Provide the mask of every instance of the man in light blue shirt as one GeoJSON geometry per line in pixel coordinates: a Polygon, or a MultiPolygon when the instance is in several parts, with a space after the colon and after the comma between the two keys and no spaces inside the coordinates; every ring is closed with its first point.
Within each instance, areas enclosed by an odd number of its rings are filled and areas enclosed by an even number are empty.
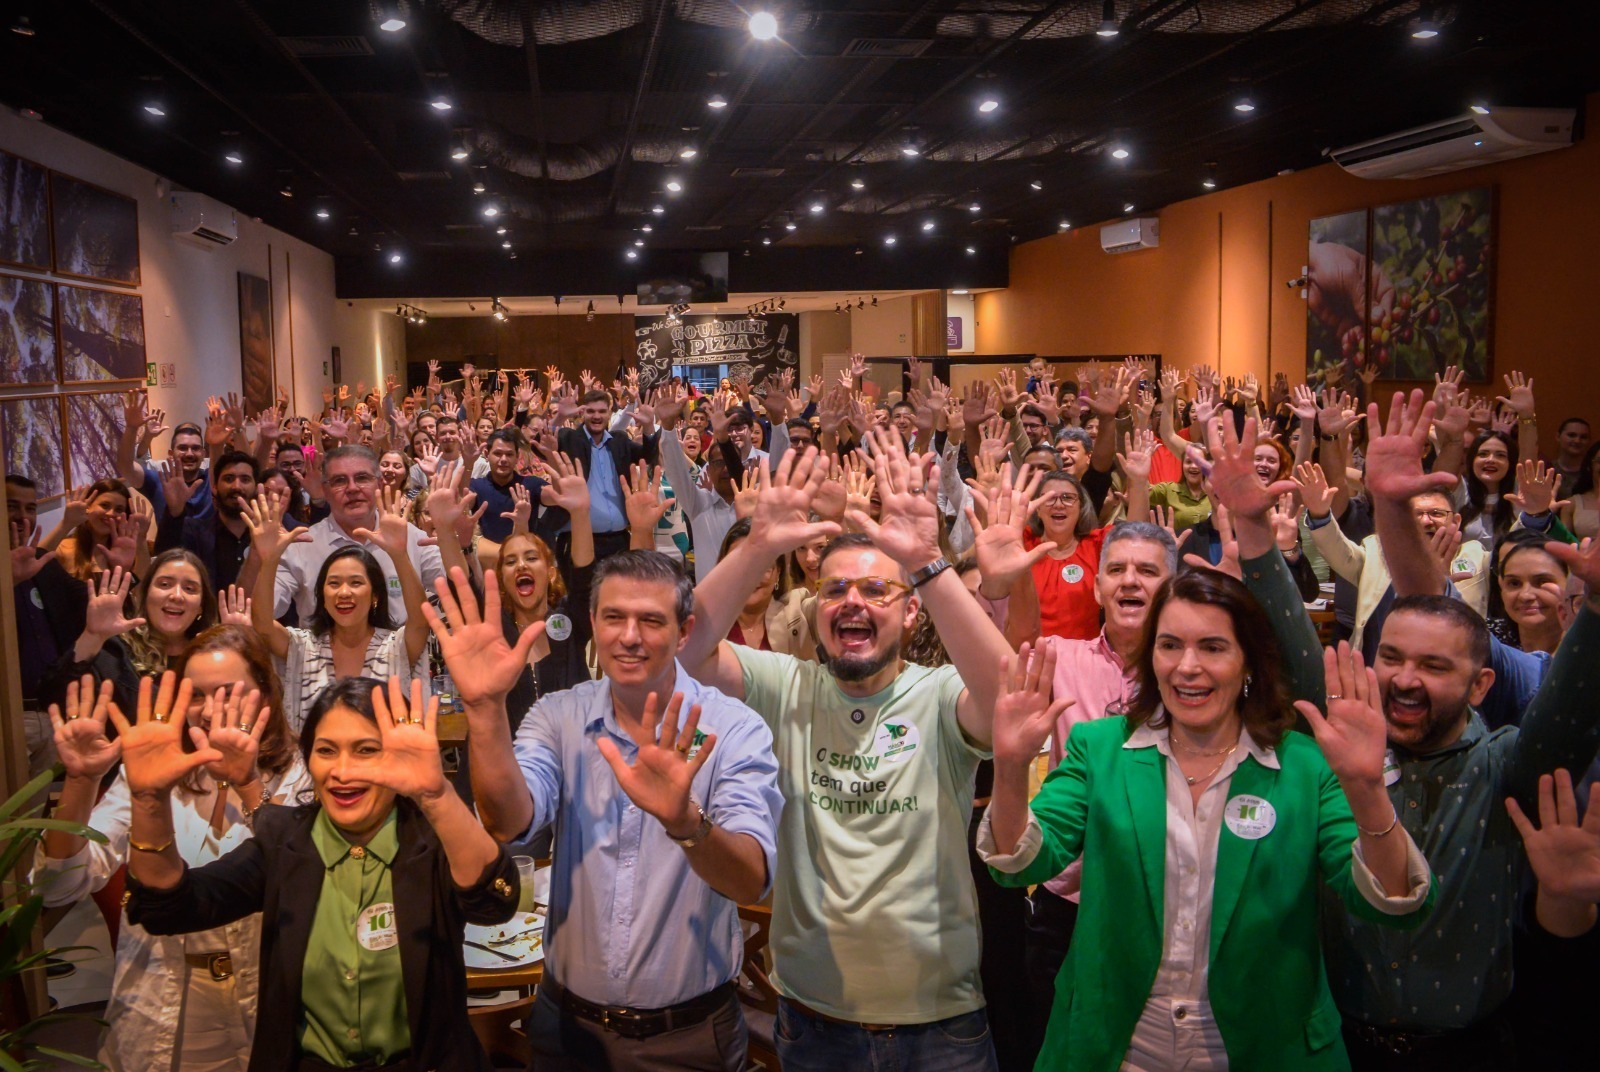
{"type": "MultiPolygon", "coordinates": [[[[438,587],[449,628],[427,609],[468,714],[469,765],[477,807],[485,827],[502,843],[519,840],[554,821],[556,840],[546,936],[546,975],[527,1025],[538,1068],[609,1069],[648,1066],[736,1072],[744,1067],[746,1033],[734,984],[744,953],[737,905],[759,901],[771,886],[781,799],[770,729],[746,705],[688,677],[676,658],[693,627],[693,585],[673,560],[652,551],[627,551],[598,563],[590,606],[602,679],[543,697],[526,714],[513,744],[504,702],[543,627],[535,625],[512,647],[501,632],[497,586],[490,584],[481,622],[471,599],[458,606],[442,582],[438,587]]],[[[456,591],[467,593],[465,577],[456,575],[456,591]]]]}

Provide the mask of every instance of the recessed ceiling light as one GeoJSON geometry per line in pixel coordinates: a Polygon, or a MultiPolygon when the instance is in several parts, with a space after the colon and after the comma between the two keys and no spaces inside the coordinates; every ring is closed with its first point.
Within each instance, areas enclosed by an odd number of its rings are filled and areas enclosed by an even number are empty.
{"type": "Polygon", "coordinates": [[[1029,183],[1031,189],[1035,191],[1042,191],[1044,187],[1042,181],[1038,180],[1034,180],[1029,183]]]}
{"type": "Polygon", "coordinates": [[[982,101],[978,106],[978,111],[982,114],[988,114],[993,112],[998,109],[999,105],[998,101],[992,98],[989,98],[982,101]]]}
{"type": "Polygon", "coordinates": [[[651,233],[653,230],[653,226],[647,223],[641,227],[641,231],[645,233],[651,233]]]}
{"type": "Polygon", "coordinates": [[[10,28],[12,33],[25,37],[35,37],[36,31],[27,16],[19,16],[18,20],[10,28]]]}
{"type": "Polygon", "coordinates": [[[391,15],[379,23],[380,30],[393,33],[404,29],[407,24],[405,20],[395,15],[391,15]]]}
{"type": "Polygon", "coordinates": [[[502,235],[506,234],[508,229],[504,226],[499,226],[496,230],[497,235],[502,235]]]}
{"type": "Polygon", "coordinates": [[[917,158],[920,154],[920,149],[913,145],[905,145],[901,150],[904,156],[908,158],[917,158]]]}
{"type": "Polygon", "coordinates": [[[1115,18],[1115,7],[1114,0],[1104,0],[1102,11],[1102,20],[1095,33],[1100,37],[1108,39],[1119,35],[1120,29],[1115,18]]]}
{"type": "Polygon", "coordinates": [[[859,178],[852,179],[850,184],[852,188],[858,191],[864,189],[865,185],[864,181],[859,178]]]}
{"type": "Polygon", "coordinates": [[[1133,203],[1125,203],[1123,207],[1123,211],[1125,214],[1134,212],[1136,207],[1133,203]]]}
{"type": "Polygon", "coordinates": [[[401,263],[403,259],[402,253],[395,251],[390,253],[389,258],[389,263],[397,265],[401,263]]]}
{"type": "Polygon", "coordinates": [[[1118,161],[1128,159],[1131,154],[1129,150],[1122,146],[1117,146],[1112,151],[1110,155],[1118,161]]]}
{"type": "Polygon", "coordinates": [[[486,185],[481,180],[474,182],[472,189],[475,194],[483,194],[486,190],[486,185]]]}
{"type": "Polygon", "coordinates": [[[965,295],[969,294],[969,290],[965,288],[955,288],[950,291],[951,294],[958,295],[965,295]]]}
{"type": "Polygon", "coordinates": [[[930,220],[922,223],[921,228],[924,232],[930,232],[934,230],[935,226],[934,221],[930,220]]]}
{"type": "Polygon", "coordinates": [[[786,222],[785,227],[786,230],[792,232],[797,230],[797,224],[792,220],[786,222]]]}
{"type": "Polygon", "coordinates": [[[680,159],[689,160],[695,158],[698,153],[697,149],[690,147],[686,147],[679,152],[680,159]]]}
{"type": "Polygon", "coordinates": [[[1412,38],[1420,40],[1428,40],[1439,36],[1439,29],[1433,21],[1428,19],[1422,19],[1416,23],[1411,33],[1412,38]]]}
{"type": "Polygon", "coordinates": [[[1202,186],[1206,189],[1214,189],[1217,185],[1215,179],[1208,176],[1202,180],[1202,186]]]}
{"type": "Polygon", "coordinates": [[[239,165],[243,163],[243,158],[241,153],[236,150],[227,152],[224,158],[226,162],[235,165],[239,165]]]}
{"type": "Polygon", "coordinates": [[[1069,230],[1071,226],[1070,222],[1066,220],[1061,220],[1058,224],[1058,230],[1063,231],[1069,230]]]}
{"type": "Polygon", "coordinates": [[[290,181],[286,180],[279,189],[280,196],[291,199],[294,195],[292,184],[290,181]]]}
{"type": "Polygon", "coordinates": [[[770,236],[764,236],[762,239],[762,244],[765,246],[771,246],[771,240],[770,236]]]}
{"type": "Polygon", "coordinates": [[[1490,109],[1488,105],[1481,102],[1470,104],[1470,111],[1479,115],[1486,115],[1490,114],[1490,109]]]}
{"type": "Polygon", "coordinates": [[[666,188],[669,192],[674,193],[682,192],[682,184],[676,180],[671,180],[666,183],[666,188]]]}
{"type": "Polygon", "coordinates": [[[493,204],[489,204],[482,209],[484,217],[493,218],[498,216],[500,212],[497,206],[493,204]]]}
{"type": "Polygon", "coordinates": [[[965,247],[965,252],[970,255],[975,254],[977,251],[976,247],[972,246],[965,247]]]}
{"type": "Polygon", "coordinates": [[[327,208],[318,208],[315,214],[318,219],[329,219],[331,214],[327,208]]]}
{"type": "Polygon", "coordinates": [[[713,94],[707,101],[707,106],[713,109],[722,109],[728,107],[728,101],[720,94],[713,94]]]}
{"type": "Polygon", "coordinates": [[[628,249],[625,254],[626,258],[632,260],[637,258],[637,252],[633,249],[628,249]]]}
{"type": "Polygon", "coordinates": [[[503,242],[502,243],[502,248],[508,250],[512,248],[512,243],[508,240],[503,242]]]}
{"type": "Polygon", "coordinates": [[[430,102],[432,108],[438,111],[443,112],[451,110],[453,106],[449,100],[444,98],[437,98],[430,102]]]}
{"type": "Polygon", "coordinates": [[[824,204],[819,201],[811,204],[809,209],[812,214],[820,214],[824,212],[825,208],[824,204]]]}
{"type": "Polygon", "coordinates": [[[451,158],[458,161],[467,159],[470,156],[469,151],[463,144],[454,148],[451,153],[451,158]]]}
{"type": "Polygon", "coordinates": [[[977,202],[972,202],[969,206],[969,212],[974,213],[978,213],[982,211],[981,204],[977,202]]]}
{"type": "Polygon", "coordinates": [[[664,214],[664,206],[660,205],[654,205],[651,210],[652,214],[660,216],[664,214]]]}
{"type": "Polygon", "coordinates": [[[896,244],[897,240],[896,236],[891,234],[886,236],[884,239],[884,244],[887,245],[892,246],[896,244]]]}
{"type": "Polygon", "coordinates": [[[167,114],[165,109],[161,102],[155,101],[151,101],[143,106],[145,111],[149,114],[155,117],[163,117],[167,114]]]}
{"type": "Polygon", "coordinates": [[[1256,105],[1251,98],[1246,97],[1238,100],[1233,106],[1235,110],[1241,113],[1248,113],[1252,112],[1256,109],[1256,105]]]}
{"type": "Polygon", "coordinates": [[[642,239],[639,239],[634,242],[635,247],[643,247],[645,243],[642,239]]]}
{"type": "Polygon", "coordinates": [[[1476,147],[1480,147],[1484,144],[1482,139],[1477,139],[1472,143],[1476,147]]]}
{"type": "Polygon", "coordinates": [[[777,36],[779,27],[776,17],[767,11],[759,11],[750,16],[748,23],[749,31],[754,38],[761,41],[771,40],[777,36]]]}

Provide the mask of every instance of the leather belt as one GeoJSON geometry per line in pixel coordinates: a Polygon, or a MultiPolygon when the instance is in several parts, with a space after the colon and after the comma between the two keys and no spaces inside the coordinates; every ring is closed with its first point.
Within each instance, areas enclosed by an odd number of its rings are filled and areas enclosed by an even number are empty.
{"type": "Polygon", "coordinates": [[[191,967],[208,970],[213,981],[225,981],[235,974],[230,952],[215,952],[217,953],[185,954],[185,963],[191,967]]]}
{"type": "Polygon", "coordinates": [[[582,998],[547,980],[541,986],[564,1012],[625,1038],[642,1039],[701,1023],[735,998],[735,983],[730,981],[702,995],[671,1006],[653,1009],[598,1005],[582,998]]]}
{"type": "Polygon", "coordinates": [[[786,997],[782,999],[799,1012],[809,1018],[823,1022],[848,1026],[871,1032],[889,1032],[909,1026],[904,1024],[884,1024],[868,1023],[844,1019],[825,1014],[791,998],[786,997]]]}
{"type": "Polygon", "coordinates": [[[1446,1055],[1455,1051],[1465,1055],[1482,1052],[1484,1046],[1493,1051],[1498,1044],[1497,1015],[1463,1028],[1439,1032],[1415,1031],[1381,1028],[1348,1018],[1343,1022],[1353,1035],[1368,1045],[1391,1056],[1424,1055],[1446,1055]]]}

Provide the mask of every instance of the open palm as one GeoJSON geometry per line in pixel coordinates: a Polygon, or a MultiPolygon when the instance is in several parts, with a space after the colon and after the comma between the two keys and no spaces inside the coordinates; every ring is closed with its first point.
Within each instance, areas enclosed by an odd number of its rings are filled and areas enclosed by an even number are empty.
{"type": "Polygon", "coordinates": [[[1506,799],[1506,807],[1524,841],[1529,861],[1542,888],[1559,896],[1590,902],[1600,901],[1600,802],[1592,794],[1586,813],[1580,823],[1571,774],[1562,768],[1553,775],[1541,775],[1539,787],[1539,826],[1535,827],[1513,798],[1506,799]]]}
{"type": "Polygon", "coordinates": [[[669,832],[678,833],[691,820],[690,795],[693,779],[709,758],[716,742],[715,734],[705,736],[694,756],[690,756],[701,713],[700,705],[692,706],[680,732],[678,721],[684,697],[675,692],[658,721],[659,699],[656,693],[650,693],[641,717],[641,739],[636,740],[637,754],[634,764],[628,765],[614,741],[603,735],[597,740],[597,747],[612,768],[623,791],[637,807],[658,819],[669,832]]]}
{"type": "Polygon", "coordinates": [[[370,782],[412,799],[434,796],[444,791],[447,785],[442,769],[437,732],[438,696],[423,701],[423,686],[419,678],[411,681],[409,702],[397,676],[390,676],[386,689],[378,687],[373,688],[373,706],[380,733],[383,752],[381,760],[367,776],[370,782]]]}
{"type": "Polygon", "coordinates": [[[506,641],[502,630],[499,579],[495,573],[486,577],[483,612],[480,616],[471,586],[460,567],[451,568],[449,585],[443,577],[434,582],[444,617],[427,602],[421,608],[436,637],[462,703],[469,707],[500,701],[509,692],[527,666],[529,650],[545,630],[543,621],[528,626],[513,645],[506,641]]]}
{"type": "Polygon", "coordinates": [[[1327,685],[1326,716],[1310,701],[1297,701],[1295,706],[1306,718],[1329,766],[1342,782],[1375,782],[1381,779],[1387,742],[1387,723],[1381,707],[1381,695],[1374,672],[1365,666],[1360,650],[1352,650],[1348,642],[1341,642],[1337,649],[1324,649],[1324,668],[1327,685]]]}
{"type": "Polygon", "coordinates": [[[162,675],[158,686],[148,676],[140,681],[135,722],[129,723],[115,703],[110,704],[109,715],[119,734],[124,772],[132,795],[165,793],[197,768],[221,761],[222,753],[209,748],[187,753],[182,750],[183,712],[187,711],[191,697],[191,684],[187,678],[179,684],[174,673],[169,670],[162,675]]]}
{"type": "Polygon", "coordinates": [[[1062,713],[1076,701],[1061,698],[1052,703],[1051,695],[1056,659],[1054,646],[1047,644],[1037,647],[1024,643],[1015,657],[1005,657],[1002,689],[995,701],[992,744],[995,762],[1015,766],[1031,763],[1050,736],[1062,713]]]}
{"type": "Polygon", "coordinates": [[[54,743],[68,777],[98,781],[114,766],[121,752],[121,742],[107,739],[106,730],[113,683],[107,679],[96,689],[92,676],[84,675],[81,681],[68,683],[65,698],[65,716],[60,705],[50,704],[49,713],[55,732],[54,743]]]}

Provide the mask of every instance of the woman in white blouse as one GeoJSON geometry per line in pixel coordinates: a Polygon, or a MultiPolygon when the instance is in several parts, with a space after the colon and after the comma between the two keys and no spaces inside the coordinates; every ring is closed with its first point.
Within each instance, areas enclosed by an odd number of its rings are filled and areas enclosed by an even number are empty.
{"type": "Polygon", "coordinates": [[[350,534],[385,551],[393,562],[406,609],[407,624],[397,628],[392,621],[383,569],[362,543],[338,547],[324,560],[315,584],[315,608],[308,627],[286,628],[273,618],[275,577],[282,554],[291,544],[311,539],[308,529],[284,530],[282,523],[284,505],[278,498],[262,494],[249,504],[244,516],[252,534],[252,553],[261,562],[252,601],[252,621],[276,660],[287,686],[282,707],[290,735],[298,735],[311,704],[326,686],[345,677],[399,678],[406,689],[413,678],[428,679],[424,656],[429,631],[421,609],[425,599],[421,579],[408,554],[407,500],[397,489],[382,488],[377,530],[357,529],[350,534]]]}
{"type": "MultiPolygon", "coordinates": [[[[97,1057],[112,1072],[170,1069],[180,1072],[244,1072],[254,1031],[258,982],[259,916],[253,915],[225,927],[186,936],[156,937],[124,919],[119,930],[112,990],[105,1014],[109,1027],[97,1057]]],[[[175,790],[175,846],[192,867],[213,861],[252,836],[251,818],[263,802],[292,803],[311,782],[278,710],[281,691],[269,654],[251,629],[224,624],[203,632],[184,651],[184,673],[204,702],[194,704],[184,717],[224,758],[202,769],[175,790]],[[244,692],[259,691],[259,707],[242,701],[244,692]]],[[[50,906],[69,905],[101,889],[129,859],[130,794],[122,772],[96,803],[103,778],[120,757],[120,741],[106,738],[106,725],[113,684],[86,678],[67,687],[65,715],[52,704],[56,748],[66,768],[65,786],[53,817],[83,823],[106,836],[101,844],[58,831],[48,832],[36,857],[33,874],[50,906]]]]}

